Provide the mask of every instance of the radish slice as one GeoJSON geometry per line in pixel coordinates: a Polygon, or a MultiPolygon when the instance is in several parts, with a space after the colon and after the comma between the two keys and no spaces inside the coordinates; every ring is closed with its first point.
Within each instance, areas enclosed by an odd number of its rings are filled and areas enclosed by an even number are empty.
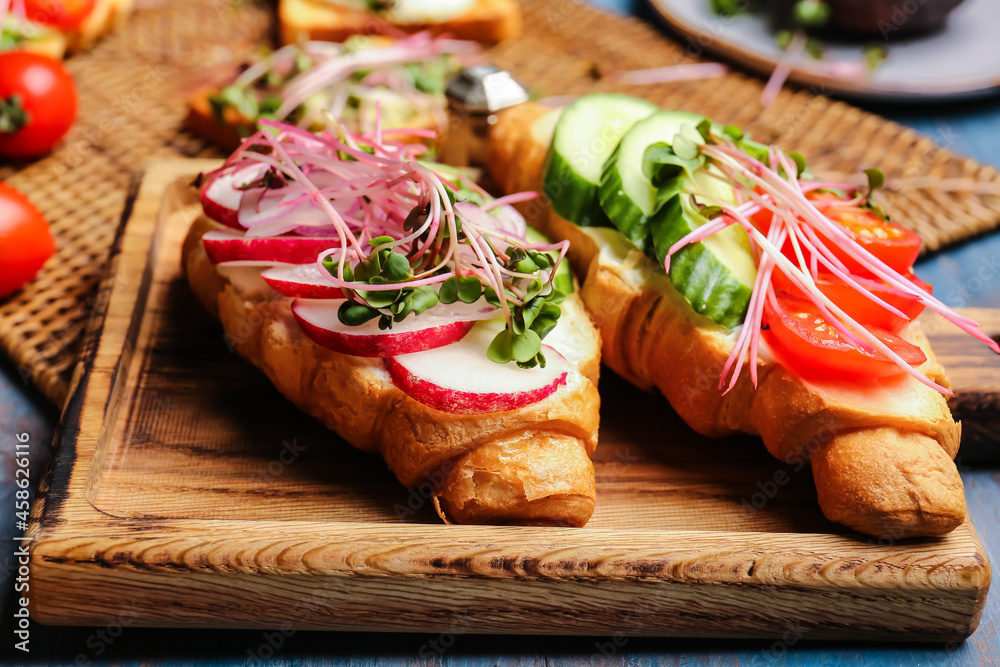
{"type": "Polygon", "coordinates": [[[264,294],[268,292],[270,287],[261,277],[262,270],[276,266],[290,268],[295,265],[270,262],[266,263],[255,261],[235,261],[221,263],[216,265],[217,272],[241,292],[252,294],[264,294]]]}
{"type": "Polygon", "coordinates": [[[204,212],[209,218],[235,229],[242,229],[238,219],[238,212],[244,192],[237,188],[242,185],[253,181],[260,177],[267,168],[265,164],[253,164],[246,167],[230,171],[216,172],[207,179],[201,190],[200,196],[204,212]]]}
{"type": "Polygon", "coordinates": [[[309,299],[343,299],[344,295],[340,288],[332,284],[324,277],[323,272],[314,262],[291,267],[285,267],[269,269],[262,273],[262,279],[275,290],[284,296],[297,297],[309,299]]]}
{"type": "Polygon", "coordinates": [[[427,351],[386,359],[386,366],[395,384],[406,394],[418,401],[440,411],[457,414],[479,414],[511,411],[543,400],[567,382],[569,365],[565,358],[550,346],[543,345],[542,350],[547,362],[545,368],[521,369],[513,363],[499,364],[492,361],[486,356],[486,350],[493,338],[503,327],[503,322],[480,322],[461,342],[427,351]]]}
{"type": "MultiPolygon", "coordinates": [[[[289,231],[314,227],[329,229],[331,225],[329,215],[325,209],[320,206],[302,184],[292,182],[284,187],[275,189],[263,188],[253,191],[253,196],[244,197],[238,209],[238,219],[241,226],[251,229],[263,226],[280,225],[284,220],[289,231]]],[[[343,217],[355,206],[355,200],[348,198],[339,198],[329,202],[343,217]]],[[[335,177],[325,172],[318,172],[310,179],[316,187],[321,188],[337,183],[335,177]]]]}
{"type": "Polygon", "coordinates": [[[306,336],[322,347],[346,354],[364,357],[388,357],[428,350],[451,344],[463,338],[472,328],[481,308],[449,308],[440,305],[419,315],[410,315],[401,322],[393,324],[392,329],[382,330],[378,328],[378,317],[360,326],[349,326],[342,323],[337,315],[343,300],[320,299],[296,299],[291,306],[292,312],[306,336]]]}
{"type": "Polygon", "coordinates": [[[314,264],[317,258],[324,250],[340,246],[339,238],[290,236],[254,238],[248,238],[243,234],[226,230],[213,230],[202,236],[205,249],[212,264],[236,261],[278,262],[292,264],[314,264]]]}

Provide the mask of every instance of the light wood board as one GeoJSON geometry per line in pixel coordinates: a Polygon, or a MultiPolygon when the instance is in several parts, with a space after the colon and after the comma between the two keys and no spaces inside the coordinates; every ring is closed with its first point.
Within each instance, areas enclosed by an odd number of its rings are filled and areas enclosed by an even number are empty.
{"type": "MultiPolygon", "coordinates": [[[[421,493],[400,488],[379,458],[358,453],[285,401],[264,378],[228,350],[218,325],[197,307],[178,268],[180,242],[198,208],[190,179],[216,162],[168,159],[150,163],[130,199],[111,274],[102,286],[76,391],[68,405],[54,458],[30,521],[32,613],[37,621],[56,624],[106,624],[127,608],[137,626],[234,627],[445,632],[781,637],[791,627],[808,639],[959,640],[977,626],[990,580],[990,566],[970,520],[944,539],[879,542],[827,522],[816,507],[810,473],[773,461],[754,438],[709,441],[688,430],[660,397],[640,393],[609,373],[602,380],[602,440],[596,454],[599,508],[586,529],[441,525],[421,493]]],[[[990,369],[932,326],[945,365],[969,388],[990,369]]]]}

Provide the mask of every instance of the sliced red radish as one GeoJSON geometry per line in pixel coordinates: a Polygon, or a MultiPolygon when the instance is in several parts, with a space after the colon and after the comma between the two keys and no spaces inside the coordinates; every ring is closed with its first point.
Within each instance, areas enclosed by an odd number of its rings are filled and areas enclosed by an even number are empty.
{"type": "Polygon", "coordinates": [[[295,265],[271,262],[247,261],[233,261],[216,264],[216,268],[219,274],[228,281],[241,292],[258,294],[267,292],[270,288],[261,276],[262,271],[273,267],[282,268],[291,268],[295,265]]]}
{"type": "Polygon", "coordinates": [[[522,369],[512,362],[505,364],[495,363],[487,357],[486,352],[493,338],[503,325],[495,322],[482,322],[458,343],[431,350],[386,359],[386,365],[395,384],[404,392],[416,400],[440,411],[457,414],[478,414],[510,411],[541,401],[553,393],[567,381],[569,363],[554,349],[543,344],[543,353],[547,362],[545,368],[522,369]]]}
{"type": "Polygon", "coordinates": [[[208,217],[230,227],[237,229],[242,229],[238,219],[238,213],[244,192],[239,187],[260,177],[268,166],[261,164],[255,164],[244,168],[231,171],[215,172],[207,178],[201,189],[200,196],[204,212],[208,217]]]}
{"type": "Polygon", "coordinates": [[[203,241],[206,252],[211,262],[215,264],[234,261],[278,262],[290,264],[299,264],[314,263],[323,251],[333,247],[339,247],[339,239],[327,237],[284,236],[257,238],[248,238],[238,232],[226,230],[214,230],[204,234],[203,241]]]}
{"type": "MultiPolygon", "coordinates": [[[[331,221],[327,209],[319,204],[304,186],[297,183],[292,183],[282,188],[254,190],[242,199],[238,212],[238,223],[247,229],[265,227],[269,230],[284,231],[314,227],[329,228],[331,221]]],[[[328,202],[343,216],[357,206],[353,198],[340,198],[328,202]]],[[[331,174],[329,178],[320,178],[318,174],[313,184],[321,188],[334,180],[331,174]]]]}
{"type": "Polygon", "coordinates": [[[418,315],[411,315],[400,322],[394,323],[391,330],[379,330],[377,318],[359,326],[349,326],[342,323],[338,316],[338,309],[345,300],[315,299],[296,299],[292,305],[292,312],[306,336],[323,347],[346,354],[365,357],[388,357],[433,349],[459,341],[473,327],[477,312],[471,308],[463,309],[438,306],[418,315]]]}
{"type": "Polygon", "coordinates": [[[332,284],[324,278],[322,270],[314,263],[285,267],[269,269],[262,273],[262,279],[275,290],[284,296],[297,297],[308,299],[343,299],[344,295],[340,288],[332,284]]]}

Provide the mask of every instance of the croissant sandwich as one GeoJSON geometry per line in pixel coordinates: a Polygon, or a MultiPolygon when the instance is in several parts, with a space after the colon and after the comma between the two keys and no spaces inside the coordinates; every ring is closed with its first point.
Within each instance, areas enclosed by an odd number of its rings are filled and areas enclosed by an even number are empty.
{"type": "Polygon", "coordinates": [[[576,291],[566,258],[567,242],[552,243],[528,226],[511,204],[529,195],[493,199],[458,170],[418,161],[426,146],[385,137],[377,122],[374,134],[355,134],[342,127],[315,135],[286,124],[262,119],[263,129],[245,140],[221,168],[200,182],[204,215],[194,222],[183,246],[183,268],[196,298],[221,321],[231,346],[265,373],[285,396],[361,450],[380,454],[402,484],[412,487],[432,486],[434,504],[442,518],[449,522],[581,526],[591,517],[595,501],[594,469],[590,457],[598,440],[600,339],[576,291]]]}
{"type": "Polygon", "coordinates": [[[811,466],[822,510],[829,519],[866,533],[894,538],[947,534],[966,518],[963,486],[954,462],[961,433],[947,406],[948,382],[915,318],[926,306],[999,351],[996,344],[977,330],[977,324],[947,309],[911,271],[921,245],[916,234],[887,220],[870,196],[882,173],[869,169],[869,187],[816,180],[801,156],[751,141],[736,126],[721,127],[694,113],[662,111],[646,101],[623,95],[594,93],[558,111],[529,103],[504,112],[490,134],[489,163],[496,180],[506,191],[543,190],[547,201],[520,204],[527,218],[553,239],[570,240],[570,260],[582,282],[581,295],[601,330],[604,363],[640,388],[660,391],[691,428],[709,437],[742,432],[761,436],[770,454],[785,462],[811,466]]]}
{"type": "Polygon", "coordinates": [[[456,38],[488,43],[494,43],[519,35],[521,27],[520,10],[515,0],[280,0],[278,7],[279,31],[282,43],[291,44],[306,40],[342,41],[353,35],[395,35],[429,30],[435,34],[446,34],[456,38]]]}
{"type": "Polygon", "coordinates": [[[316,41],[285,46],[255,62],[246,64],[227,81],[199,89],[189,101],[185,125],[230,150],[239,146],[242,139],[257,131],[260,119],[278,120],[314,131],[326,127],[330,115],[353,131],[372,133],[378,108],[383,129],[417,129],[421,138],[428,140],[443,133],[447,126],[445,87],[450,76],[479,57],[481,47],[475,42],[433,37],[426,31],[399,40],[362,36],[352,37],[342,44],[316,41]]]}

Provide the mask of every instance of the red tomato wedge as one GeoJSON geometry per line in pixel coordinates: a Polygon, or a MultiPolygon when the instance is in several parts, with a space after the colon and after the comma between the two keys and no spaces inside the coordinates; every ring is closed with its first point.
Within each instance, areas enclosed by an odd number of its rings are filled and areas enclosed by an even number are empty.
{"type": "MultiPolygon", "coordinates": [[[[843,338],[823,317],[816,306],[807,300],[781,293],[778,297],[778,308],[773,307],[769,298],[765,303],[764,320],[766,328],[762,333],[769,346],[787,368],[807,376],[817,376],[824,379],[861,378],[880,378],[900,375],[906,372],[882,352],[862,350],[843,338]]],[[[911,366],[917,366],[926,361],[926,356],[920,348],[887,331],[869,326],[868,330],[911,366]]]]}
{"type": "MultiPolygon", "coordinates": [[[[858,323],[895,333],[903,329],[909,322],[872,301],[832,274],[821,274],[815,279],[818,289],[828,297],[858,323]]],[[[871,293],[905,314],[912,322],[924,309],[924,304],[900,294],[897,290],[871,279],[861,278],[862,285],[871,293]]],[[[775,270],[772,276],[772,283],[777,290],[805,300],[805,294],[782,272],[775,270]]],[[[932,294],[932,286],[920,279],[911,271],[902,275],[914,285],[932,294]]]]}
{"type": "Polygon", "coordinates": [[[80,26],[86,17],[90,15],[96,4],[96,0],[25,0],[25,15],[30,21],[47,25],[66,31],[74,30],[80,26]]]}
{"type": "MultiPolygon", "coordinates": [[[[905,273],[910,270],[918,256],[921,242],[919,236],[914,232],[894,223],[886,221],[872,211],[861,208],[844,209],[820,205],[820,209],[831,220],[838,223],[848,236],[895,271],[905,273]]],[[[873,275],[844,250],[839,242],[817,232],[828,248],[852,273],[868,276],[873,275]]],[[[773,214],[765,209],[751,216],[751,221],[764,235],[768,231],[773,214]]],[[[817,192],[806,195],[813,201],[831,201],[839,198],[832,192],[817,192]]],[[[784,254],[795,261],[794,251],[789,240],[782,249],[784,254]]]]}

